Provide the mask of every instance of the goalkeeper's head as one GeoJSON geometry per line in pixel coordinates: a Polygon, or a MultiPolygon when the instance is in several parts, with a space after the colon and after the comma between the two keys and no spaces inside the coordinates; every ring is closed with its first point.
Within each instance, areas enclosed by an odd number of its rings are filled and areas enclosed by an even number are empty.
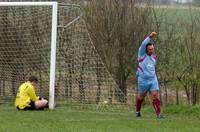
{"type": "Polygon", "coordinates": [[[30,76],[28,80],[35,88],[38,82],[38,78],[35,76],[30,76]]]}

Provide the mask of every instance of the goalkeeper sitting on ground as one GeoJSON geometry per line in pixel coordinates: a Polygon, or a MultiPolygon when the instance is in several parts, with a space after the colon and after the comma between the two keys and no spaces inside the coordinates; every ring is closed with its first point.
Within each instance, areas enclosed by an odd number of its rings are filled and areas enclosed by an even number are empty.
{"type": "Polygon", "coordinates": [[[15,105],[18,110],[42,110],[48,106],[48,101],[44,99],[39,97],[40,96],[36,96],[35,91],[35,87],[36,89],[38,81],[37,77],[33,76],[31,76],[28,81],[24,83],[19,87],[15,102],[15,105]]]}

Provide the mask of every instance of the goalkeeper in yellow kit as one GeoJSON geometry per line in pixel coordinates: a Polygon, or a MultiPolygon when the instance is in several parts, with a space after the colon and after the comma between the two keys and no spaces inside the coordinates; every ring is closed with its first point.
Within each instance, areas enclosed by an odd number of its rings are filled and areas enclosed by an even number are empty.
{"type": "Polygon", "coordinates": [[[44,99],[39,97],[40,96],[36,96],[35,89],[36,87],[37,89],[37,85],[38,81],[37,77],[33,76],[31,76],[28,80],[28,81],[24,83],[19,87],[15,102],[15,107],[19,110],[42,110],[48,106],[48,101],[44,99]]]}

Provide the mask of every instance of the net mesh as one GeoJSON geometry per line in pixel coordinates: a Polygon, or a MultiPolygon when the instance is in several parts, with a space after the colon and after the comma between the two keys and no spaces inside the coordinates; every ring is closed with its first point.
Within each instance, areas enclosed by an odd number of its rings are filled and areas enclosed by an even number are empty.
{"type": "MultiPolygon", "coordinates": [[[[58,15],[58,29],[56,55],[55,90],[55,102],[59,104],[75,102],[81,104],[100,104],[104,103],[109,104],[122,104],[120,99],[123,94],[118,87],[103,63],[89,36],[86,25],[83,18],[77,19],[82,12],[78,7],[70,5],[59,6],[58,15]]],[[[18,88],[21,83],[27,80],[30,75],[36,75],[39,79],[39,85],[37,89],[38,94],[43,97],[48,98],[49,85],[50,59],[51,35],[51,18],[52,6],[24,6],[0,7],[0,82],[0,93],[1,101],[14,100],[18,88]]]]}
{"type": "Polygon", "coordinates": [[[4,7],[0,6],[0,73],[0,94],[1,98],[6,100],[10,99],[14,99],[18,88],[20,84],[26,80],[30,75],[34,75],[38,76],[39,80],[39,86],[38,93],[44,96],[48,97],[49,69],[50,52],[51,32],[51,7],[36,7],[28,6],[24,7],[16,6],[18,7],[12,6],[4,7]]]}

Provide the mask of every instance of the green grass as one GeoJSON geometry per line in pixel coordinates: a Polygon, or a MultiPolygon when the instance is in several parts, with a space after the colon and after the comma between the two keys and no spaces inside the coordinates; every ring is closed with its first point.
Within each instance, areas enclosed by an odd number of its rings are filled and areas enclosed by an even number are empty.
{"type": "Polygon", "coordinates": [[[169,132],[196,132],[200,131],[200,107],[194,107],[190,108],[186,106],[170,106],[163,108],[166,118],[161,120],[162,119],[156,119],[153,113],[153,108],[149,106],[144,107],[142,110],[143,118],[138,118],[134,117],[134,112],[123,112],[119,113],[111,112],[102,112],[87,110],[80,110],[65,106],[59,107],[52,111],[48,110],[42,111],[18,111],[10,106],[5,107],[1,105],[0,108],[0,132],[21,132],[25,131],[32,132],[135,132],[169,132]]]}

